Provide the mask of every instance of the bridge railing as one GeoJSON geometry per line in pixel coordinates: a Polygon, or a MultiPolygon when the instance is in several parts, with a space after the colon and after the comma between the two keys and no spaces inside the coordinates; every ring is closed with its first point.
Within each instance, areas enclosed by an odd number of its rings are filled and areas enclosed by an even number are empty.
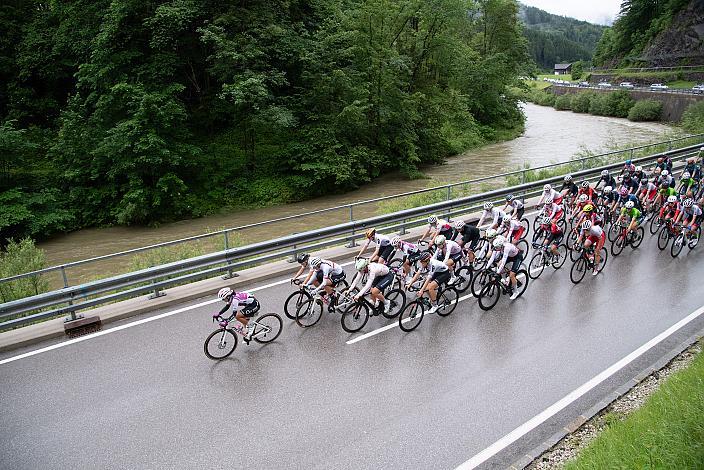
{"type": "MultiPolygon", "coordinates": [[[[425,218],[430,214],[445,214],[449,217],[455,217],[475,212],[486,201],[497,201],[509,193],[529,198],[540,193],[544,184],[562,182],[560,175],[483,192],[359,220],[353,220],[343,223],[207,254],[61,289],[0,304],[0,329],[5,329],[68,313],[72,315],[69,319],[75,318],[75,312],[102,304],[152,292],[159,296],[161,290],[171,286],[209,277],[246,267],[291,257],[301,251],[314,251],[327,247],[347,243],[352,246],[367,228],[374,227],[387,233],[397,231],[402,234],[409,228],[425,224],[425,218]]],[[[702,143],[686,147],[662,152],[642,158],[633,159],[636,163],[646,165],[663,156],[668,156],[678,161],[697,154],[702,143]]],[[[623,162],[619,162],[571,172],[575,178],[598,179],[601,171],[605,169],[611,171],[620,170],[623,162]]],[[[546,166],[506,173],[501,176],[522,175],[524,181],[527,172],[553,168],[558,165],[546,166]]],[[[570,169],[574,171],[574,165],[582,165],[586,158],[564,163],[573,165],[570,169]]],[[[473,181],[486,181],[488,177],[473,181]]],[[[462,183],[445,186],[454,187],[462,183]]],[[[28,273],[20,276],[28,276],[34,273],[28,273]]]]}

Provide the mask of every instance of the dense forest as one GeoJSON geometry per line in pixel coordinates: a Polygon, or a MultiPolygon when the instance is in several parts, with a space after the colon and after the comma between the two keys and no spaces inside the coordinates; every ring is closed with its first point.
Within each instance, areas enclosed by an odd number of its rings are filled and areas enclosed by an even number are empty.
{"type": "Polygon", "coordinates": [[[577,61],[590,61],[605,27],[574,19],[552,14],[537,8],[531,7],[521,4],[519,16],[524,26],[524,34],[528,40],[530,53],[539,68],[552,70],[555,63],[569,63],[577,61]]]}
{"type": "Polygon", "coordinates": [[[445,157],[491,140],[522,126],[523,116],[510,90],[531,67],[518,19],[518,4],[513,0],[242,0],[234,3],[209,0],[15,0],[0,6],[0,20],[4,27],[0,47],[0,240],[27,235],[39,237],[89,226],[117,224],[148,224],[202,215],[243,205],[290,201],[354,188],[386,171],[399,170],[410,177],[419,175],[419,165],[443,161],[445,157]]]}
{"type": "MultiPolygon", "coordinates": [[[[643,63],[641,55],[649,44],[661,33],[671,27],[674,17],[690,4],[690,0],[622,0],[619,16],[611,28],[606,30],[598,44],[595,52],[593,62],[597,66],[610,67],[643,63]]],[[[704,10],[703,3],[699,1],[693,1],[691,6],[698,6],[700,13],[704,10]]],[[[677,36],[683,37],[687,34],[683,27],[678,26],[677,36]]],[[[702,55],[701,44],[698,52],[702,55]]]]}

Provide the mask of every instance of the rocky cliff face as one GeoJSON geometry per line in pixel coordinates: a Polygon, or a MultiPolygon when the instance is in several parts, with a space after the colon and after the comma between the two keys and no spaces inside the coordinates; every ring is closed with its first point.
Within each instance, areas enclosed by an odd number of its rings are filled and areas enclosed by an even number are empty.
{"type": "Polygon", "coordinates": [[[656,37],[645,50],[640,59],[648,62],[651,67],[675,66],[684,65],[704,65],[704,0],[692,0],[688,6],[677,14],[670,26],[656,37]]]}

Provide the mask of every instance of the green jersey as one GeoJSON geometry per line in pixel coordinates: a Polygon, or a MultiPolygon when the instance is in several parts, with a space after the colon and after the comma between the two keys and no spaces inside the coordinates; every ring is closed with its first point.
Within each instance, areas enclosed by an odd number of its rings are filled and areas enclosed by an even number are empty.
{"type": "Polygon", "coordinates": [[[636,219],[640,217],[641,216],[641,212],[636,208],[635,207],[630,209],[630,210],[623,207],[621,210],[621,215],[628,215],[636,219]]]}

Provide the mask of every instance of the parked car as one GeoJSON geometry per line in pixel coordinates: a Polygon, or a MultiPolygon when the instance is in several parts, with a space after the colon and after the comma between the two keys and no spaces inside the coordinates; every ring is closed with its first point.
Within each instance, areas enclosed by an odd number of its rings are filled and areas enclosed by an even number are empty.
{"type": "Polygon", "coordinates": [[[586,81],[582,81],[584,82],[579,82],[579,86],[582,87],[589,87],[590,85],[590,83],[586,81]]]}
{"type": "Polygon", "coordinates": [[[599,87],[605,88],[609,88],[613,86],[608,82],[600,82],[596,85],[599,87]]]}
{"type": "Polygon", "coordinates": [[[667,90],[669,87],[666,85],[659,83],[654,83],[656,84],[651,84],[650,87],[651,90],[667,90]]]}
{"type": "Polygon", "coordinates": [[[619,87],[632,89],[635,88],[634,84],[630,82],[621,82],[619,85],[619,87]]]}
{"type": "Polygon", "coordinates": [[[700,94],[704,93],[704,84],[697,84],[699,85],[695,85],[692,89],[692,92],[695,93],[700,94]]]}

